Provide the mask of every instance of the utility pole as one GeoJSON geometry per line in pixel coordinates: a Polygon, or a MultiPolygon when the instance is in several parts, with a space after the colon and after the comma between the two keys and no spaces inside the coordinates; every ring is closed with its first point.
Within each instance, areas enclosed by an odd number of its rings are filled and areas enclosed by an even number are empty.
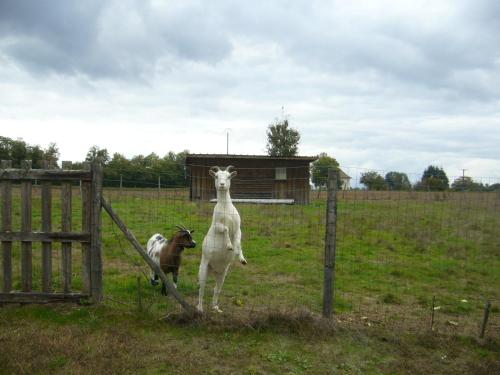
{"type": "Polygon", "coordinates": [[[462,171],[462,191],[465,191],[466,189],[465,177],[465,173],[466,169],[461,169],[462,171]]]}

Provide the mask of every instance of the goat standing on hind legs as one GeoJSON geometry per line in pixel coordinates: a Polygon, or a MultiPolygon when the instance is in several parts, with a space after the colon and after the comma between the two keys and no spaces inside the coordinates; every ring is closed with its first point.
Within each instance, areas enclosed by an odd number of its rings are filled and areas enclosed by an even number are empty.
{"type": "Polygon", "coordinates": [[[212,309],[217,312],[222,312],[219,308],[218,303],[218,299],[227,273],[231,263],[236,256],[243,265],[247,264],[241,246],[241,238],[240,217],[238,212],[232,203],[230,195],[230,184],[231,180],[237,173],[236,171],[230,172],[232,166],[228,166],[224,171],[217,167],[212,167],[209,172],[214,179],[217,195],[217,202],[214,209],[212,223],[203,241],[202,254],[202,258],[199,270],[199,299],[197,308],[201,313],[203,310],[203,300],[206,281],[209,274],[213,274],[216,282],[212,303],[212,309]]]}
{"type": "MultiPolygon", "coordinates": [[[[184,248],[194,248],[196,244],[192,237],[193,230],[189,230],[183,226],[177,226],[178,230],[173,236],[170,242],[160,234],[155,234],[147,241],[147,253],[161,268],[165,274],[172,273],[174,286],[177,289],[178,274],[184,248]]],[[[151,283],[154,286],[158,285],[158,276],[152,272],[151,283]]],[[[162,282],[162,294],[167,295],[166,287],[162,282]]]]}

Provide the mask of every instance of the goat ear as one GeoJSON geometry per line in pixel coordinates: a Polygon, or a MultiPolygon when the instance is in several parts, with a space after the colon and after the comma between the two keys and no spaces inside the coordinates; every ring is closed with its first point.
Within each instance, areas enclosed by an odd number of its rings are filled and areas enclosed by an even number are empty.
{"type": "Polygon", "coordinates": [[[231,179],[237,175],[237,171],[234,171],[230,173],[230,177],[231,179]]]}
{"type": "Polygon", "coordinates": [[[210,169],[209,172],[210,175],[214,177],[216,177],[216,172],[214,170],[210,169]]]}
{"type": "Polygon", "coordinates": [[[193,230],[190,230],[190,233],[194,233],[195,232],[194,228],[193,230]]]}

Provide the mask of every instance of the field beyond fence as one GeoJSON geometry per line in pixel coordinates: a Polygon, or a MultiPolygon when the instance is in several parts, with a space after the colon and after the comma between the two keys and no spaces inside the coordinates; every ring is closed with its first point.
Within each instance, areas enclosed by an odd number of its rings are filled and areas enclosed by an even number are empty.
{"type": "MultiPolygon", "coordinates": [[[[500,289],[500,200],[497,193],[388,192],[340,191],[338,195],[337,248],[335,285],[335,318],[340,324],[354,322],[369,325],[387,325],[409,330],[431,329],[443,332],[477,335],[482,322],[485,302],[490,301],[492,305],[487,332],[497,335],[500,327],[499,315],[500,289]]],[[[244,318],[277,311],[293,314],[304,310],[320,314],[322,305],[326,200],[311,191],[311,205],[264,205],[238,204],[242,219],[243,247],[249,265],[244,267],[235,262],[226,279],[221,298],[221,305],[227,313],[244,318]]],[[[188,191],[181,189],[147,190],[106,189],[104,194],[143,244],[157,231],[169,236],[177,223],[196,230],[196,239],[200,245],[211,221],[213,203],[188,200],[188,191]]],[[[113,224],[106,218],[104,232],[106,294],[133,303],[137,300],[137,276],[141,276],[145,284],[147,271],[113,224]]],[[[197,276],[201,248],[197,247],[184,253],[179,289],[194,305],[197,298],[197,276]]],[[[173,301],[165,302],[159,296],[159,291],[143,284],[142,293],[143,303],[159,313],[179,310],[173,301]]],[[[212,297],[207,293],[206,304],[212,297]]]]}
{"type": "MultiPolygon", "coordinates": [[[[500,200],[498,193],[338,191],[338,204],[334,318],[340,325],[354,323],[369,326],[385,326],[408,330],[432,330],[476,336],[480,330],[486,301],[492,302],[486,334],[498,336],[500,325],[499,315],[500,297],[500,200]]],[[[237,204],[242,220],[243,248],[249,264],[245,267],[235,261],[228,275],[222,292],[220,305],[227,314],[243,319],[276,312],[294,315],[305,311],[319,315],[322,307],[326,202],[324,193],[311,192],[310,205],[265,205],[237,204]]],[[[104,195],[143,245],[154,232],[170,236],[178,223],[195,230],[196,249],[185,249],[178,290],[193,304],[197,303],[197,277],[202,241],[211,221],[213,203],[189,200],[188,189],[159,189],[105,188],[104,195]]],[[[159,317],[181,311],[174,300],[162,298],[159,289],[148,285],[149,270],[107,215],[103,215],[104,293],[106,302],[134,310],[140,307],[159,317]]],[[[77,249],[73,256],[74,288],[80,287],[81,258],[77,249]]],[[[39,189],[33,186],[33,228],[39,226],[39,189]]],[[[74,187],[74,229],[78,231],[80,210],[78,188],[74,187]]],[[[38,284],[40,256],[34,243],[33,260],[34,289],[38,284]]],[[[14,198],[13,226],[19,226],[19,202],[14,198]]],[[[14,268],[14,289],[20,287],[19,269],[14,268]]],[[[19,264],[19,249],[14,245],[13,264],[19,264]]],[[[53,263],[56,270],[61,259],[55,247],[53,263]]],[[[53,286],[60,287],[60,276],[55,270],[53,286]]],[[[54,216],[59,215],[57,193],[54,199],[54,216]]],[[[207,293],[205,303],[210,303],[211,293],[207,293]]]]}

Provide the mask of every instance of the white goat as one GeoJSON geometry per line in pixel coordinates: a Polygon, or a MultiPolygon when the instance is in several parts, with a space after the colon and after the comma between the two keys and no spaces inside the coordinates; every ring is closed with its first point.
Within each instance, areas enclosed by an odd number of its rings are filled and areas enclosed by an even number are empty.
{"type": "Polygon", "coordinates": [[[230,172],[230,169],[234,166],[228,166],[224,171],[217,167],[212,167],[209,172],[214,178],[217,195],[217,202],[214,209],[212,223],[203,241],[202,256],[199,271],[199,299],[197,308],[201,313],[203,310],[203,300],[205,287],[207,278],[210,273],[214,275],[216,283],[212,303],[212,309],[218,312],[222,312],[218,306],[218,298],[228,270],[232,261],[237,254],[240,262],[244,265],[248,264],[242,253],[241,242],[240,215],[232,203],[230,195],[230,184],[231,180],[237,173],[236,171],[230,172]]]}

